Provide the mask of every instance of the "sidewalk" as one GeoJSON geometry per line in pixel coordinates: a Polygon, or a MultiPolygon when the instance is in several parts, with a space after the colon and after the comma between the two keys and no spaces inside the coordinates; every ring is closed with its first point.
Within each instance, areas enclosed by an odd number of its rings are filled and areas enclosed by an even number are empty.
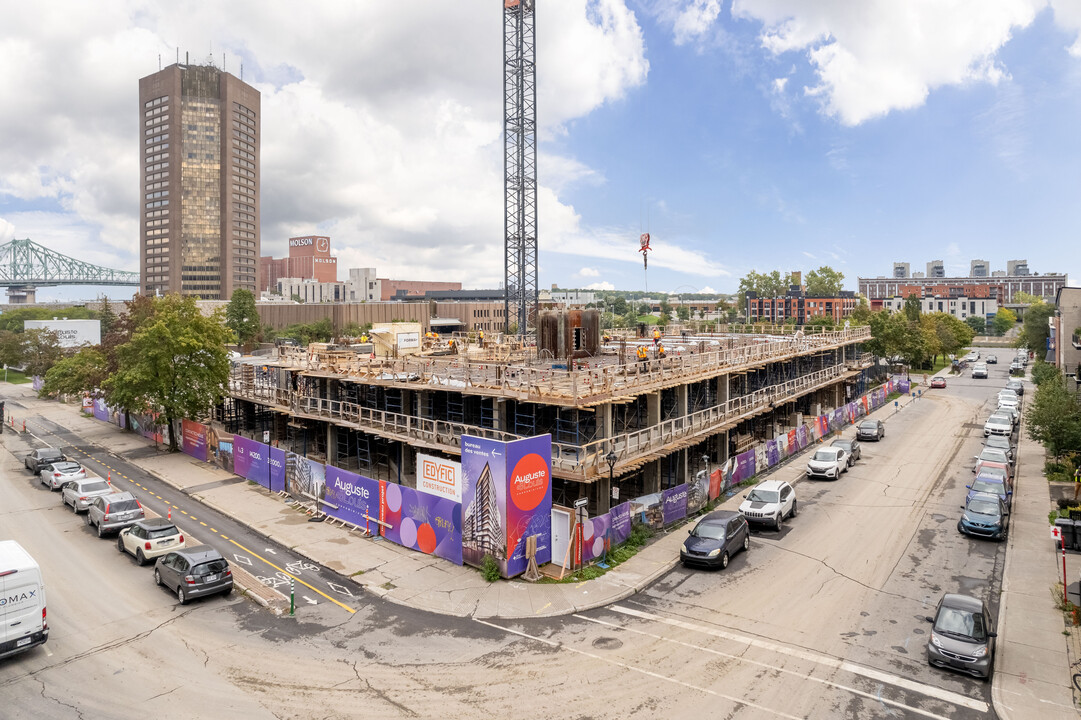
{"type": "MultiPolygon", "coordinates": [[[[1062,579],[1062,559],[1051,536],[1048,515],[1050,508],[1048,485],[1043,474],[1045,448],[1025,436],[1022,428],[1018,445],[1019,456],[998,618],[998,641],[993,679],[992,698],[996,713],[1004,720],[1076,720],[1079,714],[1074,705],[1068,642],[1078,649],[1079,631],[1066,629],[1063,613],[1055,608],[1050,589],[1062,579]]],[[[1081,556],[1067,555],[1067,571],[1071,584],[1075,582],[1081,565],[1081,556]]],[[[1027,401],[1031,402],[1032,385],[1029,385],[1027,401]]]]}

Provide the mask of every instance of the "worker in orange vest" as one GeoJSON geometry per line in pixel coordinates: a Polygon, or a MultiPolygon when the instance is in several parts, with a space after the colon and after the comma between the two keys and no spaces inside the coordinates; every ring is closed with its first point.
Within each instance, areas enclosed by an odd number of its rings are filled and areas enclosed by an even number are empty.
{"type": "Polygon", "coordinates": [[[642,362],[646,362],[648,358],[648,351],[646,346],[641,345],[637,347],[637,356],[638,360],[642,362]]]}
{"type": "Polygon", "coordinates": [[[653,333],[653,343],[655,346],[659,344],[661,336],[661,334],[658,328],[654,328],[653,333]]]}

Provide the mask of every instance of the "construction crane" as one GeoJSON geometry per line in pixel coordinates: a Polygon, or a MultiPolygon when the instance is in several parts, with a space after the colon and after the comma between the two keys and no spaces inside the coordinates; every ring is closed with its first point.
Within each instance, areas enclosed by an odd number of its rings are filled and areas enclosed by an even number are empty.
{"type": "Polygon", "coordinates": [[[504,161],[505,175],[505,314],[505,329],[509,334],[513,318],[519,335],[526,335],[538,300],[536,124],[535,20],[534,13],[535,0],[504,0],[504,125],[505,147],[504,161]]]}

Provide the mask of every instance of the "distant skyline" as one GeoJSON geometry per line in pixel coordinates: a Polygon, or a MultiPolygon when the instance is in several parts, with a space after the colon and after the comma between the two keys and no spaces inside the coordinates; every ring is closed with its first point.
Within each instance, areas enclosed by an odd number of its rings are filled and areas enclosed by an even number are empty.
{"type": "MultiPolygon", "coordinates": [[[[909,262],[916,273],[930,260],[942,259],[950,276],[966,275],[972,258],[1004,271],[1007,260],[1027,259],[1031,271],[1081,277],[1077,204],[1081,163],[1081,3],[1068,0],[975,0],[946,4],[866,0],[860,4],[790,0],[540,0],[538,4],[539,286],[646,290],[637,235],[650,231],[649,291],[733,293],[747,271],[808,271],[826,263],[845,274],[845,289],[856,289],[856,277],[890,276],[893,262],[909,262]]],[[[23,236],[89,263],[138,270],[138,79],[189,54],[193,62],[214,62],[262,92],[262,254],[284,256],[288,236],[331,235],[341,268],[376,267],[381,278],[461,281],[466,288],[497,287],[503,276],[501,5],[479,1],[425,6],[378,2],[287,4],[283,2],[57,2],[0,5],[0,60],[13,71],[0,78],[0,198],[0,242],[23,236]]],[[[119,288],[42,288],[38,298],[117,296],[119,288]]]]}

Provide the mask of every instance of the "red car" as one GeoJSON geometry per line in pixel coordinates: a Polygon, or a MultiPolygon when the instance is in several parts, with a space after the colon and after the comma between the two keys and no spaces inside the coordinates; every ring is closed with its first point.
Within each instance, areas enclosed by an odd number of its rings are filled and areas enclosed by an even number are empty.
{"type": "Polygon", "coordinates": [[[946,378],[942,376],[936,376],[931,380],[930,387],[933,388],[946,388],[946,378]]]}

